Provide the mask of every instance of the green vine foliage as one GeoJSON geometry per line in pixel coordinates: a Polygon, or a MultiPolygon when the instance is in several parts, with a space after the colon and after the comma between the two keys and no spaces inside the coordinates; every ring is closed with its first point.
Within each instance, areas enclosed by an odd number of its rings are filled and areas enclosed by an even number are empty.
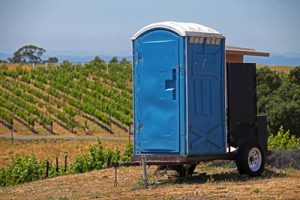
{"type": "Polygon", "coordinates": [[[291,135],[289,130],[285,131],[282,125],[279,129],[278,133],[275,135],[270,135],[268,139],[268,144],[269,150],[291,150],[295,149],[300,148],[300,138],[298,138],[294,135],[291,135]]]}
{"type": "Polygon", "coordinates": [[[5,168],[0,170],[0,186],[13,185],[19,184],[35,180],[42,179],[45,174],[45,162],[43,161],[38,161],[36,157],[34,156],[16,156],[12,161],[10,165],[9,165],[5,168]]]}
{"type": "Polygon", "coordinates": [[[102,169],[110,167],[112,162],[123,161],[129,161],[133,152],[133,147],[131,143],[127,143],[124,153],[121,153],[119,149],[113,150],[109,149],[105,149],[102,144],[99,140],[96,145],[91,145],[89,148],[89,153],[81,156],[78,156],[75,161],[72,165],[71,168],[71,172],[74,173],[82,173],[90,171],[96,169],[102,169]]]}
{"type": "MultiPolygon", "coordinates": [[[[77,157],[75,160],[65,172],[64,166],[60,165],[57,171],[55,164],[49,162],[49,177],[53,177],[68,174],[74,174],[87,172],[93,170],[98,170],[107,168],[111,167],[112,162],[123,161],[129,161],[133,152],[133,147],[131,143],[128,143],[124,152],[123,153],[118,149],[112,150],[104,147],[100,140],[94,145],[90,145],[88,153],[77,157]]],[[[6,186],[19,184],[45,178],[46,170],[46,160],[39,161],[34,155],[30,156],[23,156],[17,155],[7,167],[0,169],[0,186],[6,186]]]]}

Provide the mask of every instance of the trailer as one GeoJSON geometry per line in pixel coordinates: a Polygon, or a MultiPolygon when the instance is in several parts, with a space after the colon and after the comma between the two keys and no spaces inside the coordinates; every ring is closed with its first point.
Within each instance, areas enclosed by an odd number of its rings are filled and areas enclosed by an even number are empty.
{"type": "Polygon", "coordinates": [[[243,63],[243,55],[251,55],[268,56],[268,53],[260,53],[253,50],[231,47],[225,48],[225,36],[213,29],[196,23],[168,22],[159,22],[143,27],[132,37],[133,45],[133,93],[134,101],[133,105],[134,151],[131,162],[119,163],[114,163],[114,167],[143,164],[144,178],[146,178],[146,165],[161,165],[177,171],[181,174],[191,174],[201,161],[220,160],[235,160],[239,173],[258,177],[264,169],[265,155],[267,148],[267,128],[265,116],[257,116],[256,109],[256,63],[243,63]]]}

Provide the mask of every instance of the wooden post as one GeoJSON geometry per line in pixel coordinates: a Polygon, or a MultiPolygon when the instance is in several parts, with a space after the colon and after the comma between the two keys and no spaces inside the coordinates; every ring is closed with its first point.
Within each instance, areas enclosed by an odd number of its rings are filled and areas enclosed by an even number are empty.
{"type": "Polygon", "coordinates": [[[143,175],[144,188],[148,188],[147,175],[146,163],[146,159],[145,156],[142,156],[142,161],[143,175]]]}
{"type": "Polygon", "coordinates": [[[46,173],[45,177],[48,177],[49,175],[49,161],[47,159],[46,166],[46,173]]]}
{"type": "Polygon", "coordinates": [[[115,166],[114,169],[115,173],[114,186],[116,187],[118,183],[117,182],[117,171],[118,167],[115,166]]]}
{"type": "Polygon", "coordinates": [[[14,142],[14,138],[13,131],[13,127],[11,125],[10,129],[11,127],[11,143],[13,146],[14,142]]]}
{"type": "Polygon", "coordinates": [[[128,139],[129,141],[127,142],[130,142],[131,136],[131,127],[129,125],[128,130],[128,136],[129,134],[128,139]]]}
{"type": "Polygon", "coordinates": [[[53,120],[50,125],[51,127],[51,132],[53,135],[53,120]]]}
{"type": "Polygon", "coordinates": [[[56,157],[56,172],[57,174],[59,170],[58,166],[59,168],[58,161],[58,157],[56,157]]]}
{"type": "Polygon", "coordinates": [[[109,130],[111,134],[112,132],[112,125],[111,114],[111,112],[109,116],[110,120],[109,125],[109,130]]]}
{"type": "Polygon", "coordinates": [[[64,170],[66,173],[67,169],[67,155],[65,155],[65,161],[64,170]]]}
{"type": "Polygon", "coordinates": [[[14,128],[13,130],[14,118],[14,114],[12,114],[11,118],[12,116],[11,124],[10,129],[11,127],[11,142],[13,146],[14,143],[14,137],[13,132],[14,128]]]}

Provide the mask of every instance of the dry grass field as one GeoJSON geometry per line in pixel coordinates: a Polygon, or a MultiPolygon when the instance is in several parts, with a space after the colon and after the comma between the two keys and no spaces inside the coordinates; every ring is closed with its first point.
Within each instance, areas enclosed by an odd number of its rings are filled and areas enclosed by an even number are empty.
{"type": "MultiPolygon", "coordinates": [[[[63,163],[65,155],[69,156],[68,157],[68,163],[72,163],[78,154],[79,155],[88,153],[89,145],[95,144],[97,139],[96,138],[91,140],[38,140],[20,141],[15,141],[13,145],[12,145],[10,140],[6,139],[0,139],[0,169],[6,165],[11,161],[14,156],[19,155],[36,155],[39,160],[47,159],[55,162],[57,156],[59,158],[59,162],[63,163]]],[[[126,143],[125,141],[102,141],[103,145],[108,148],[112,149],[119,148],[121,151],[125,149],[126,143]]]]}
{"type": "MultiPolygon", "coordinates": [[[[270,67],[271,70],[279,72],[288,73],[290,73],[288,72],[294,68],[290,66],[275,66],[271,65],[273,66],[267,66],[270,67]]],[[[266,65],[259,65],[258,63],[257,67],[258,69],[263,67],[266,65]]]]}
{"type": "Polygon", "coordinates": [[[141,167],[121,167],[118,171],[118,186],[114,188],[114,171],[112,168],[83,174],[63,176],[33,182],[16,186],[0,188],[0,195],[1,199],[77,199],[300,199],[300,171],[290,169],[288,170],[279,170],[267,168],[261,178],[249,178],[246,176],[240,176],[235,168],[231,167],[217,166],[212,167],[210,164],[201,164],[196,168],[196,172],[184,182],[182,179],[168,179],[166,175],[154,175],[155,167],[148,168],[149,183],[150,185],[148,189],[142,188],[141,167]]]}
{"type": "Polygon", "coordinates": [[[24,69],[31,70],[32,68],[32,66],[28,64],[24,64],[12,63],[2,63],[1,65],[0,63],[0,67],[6,66],[7,67],[12,70],[14,70],[18,67],[22,67],[24,69]]]}

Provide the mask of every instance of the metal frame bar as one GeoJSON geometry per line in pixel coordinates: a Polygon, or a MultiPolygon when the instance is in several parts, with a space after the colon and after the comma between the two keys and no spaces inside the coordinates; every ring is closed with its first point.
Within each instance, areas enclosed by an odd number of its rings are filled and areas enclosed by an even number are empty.
{"type": "Polygon", "coordinates": [[[116,162],[112,163],[113,168],[114,167],[123,166],[139,166],[143,164],[141,162],[142,158],[145,158],[146,164],[149,165],[174,165],[193,164],[197,164],[202,161],[223,160],[234,160],[235,151],[230,153],[224,154],[209,155],[195,156],[191,156],[171,155],[134,155],[132,156],[132,160],[128,162],[116,162]]]}

